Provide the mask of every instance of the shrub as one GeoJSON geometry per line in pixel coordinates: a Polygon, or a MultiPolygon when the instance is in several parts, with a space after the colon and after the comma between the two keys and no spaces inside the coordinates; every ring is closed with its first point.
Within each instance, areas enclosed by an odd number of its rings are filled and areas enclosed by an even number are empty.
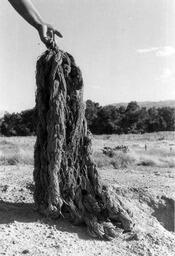
{"type": "Polygon", "coordinates": [[[133,164],[135,161],[135,159],[131,156],[128,154],[121,152],[116,152],[114,156],[111,161],[111,163],[115,169],[121,169],[126,168],[132,165],[133,165],[133,164]]]}
{"type": "Polygon", "coordinates": [[[115,169],[120,169],[127,168],[129,166],[133,165],[133,164],[135,161],[135,159],[131,156],[128,154],[121,152],[114,152],[114,150],[112,155],[104,155],[103,153],[99,152],[95,152],[93,155],[95,162],[98,168],[102,168],[106,167],[110,168],[111,167],[115,169]]]}
{"type": "Polygon", "coordinates": [[[149,159],[142,159],[144,160],[140,160],[137,164],[139,166],[146,166],[155,167],[156,165],[156,164],[153,160],[149,159]]]}

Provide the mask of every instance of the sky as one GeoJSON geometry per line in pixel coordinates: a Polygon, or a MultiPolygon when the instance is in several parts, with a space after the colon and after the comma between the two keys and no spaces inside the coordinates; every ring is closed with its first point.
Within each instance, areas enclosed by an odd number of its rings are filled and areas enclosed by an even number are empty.
{"type": "MultiPolygon", "coordinates": [[[[34,2],[44,21],[51,24],[63,34],[63,39],[57,39],[57,43],[60,48],[71,53],[75,58],[76,62],[82,71],[85,86],[84,95],[84,100],[90,99],[103,105],[121,102],[140,101],[155,101],[175,99],[175,1],[169,0],[49,0],[35,0],[34,2]]],[[[36,86],[35,81],[35,68],[37,59],[46,48],[40,41],[37,31],[24,20],[17,13],[6,0],[0,0],[0,30],[1,34],[0,47],[0,110],[6,110],[10,112],[16,112],[34,107],[36,86]]]]}

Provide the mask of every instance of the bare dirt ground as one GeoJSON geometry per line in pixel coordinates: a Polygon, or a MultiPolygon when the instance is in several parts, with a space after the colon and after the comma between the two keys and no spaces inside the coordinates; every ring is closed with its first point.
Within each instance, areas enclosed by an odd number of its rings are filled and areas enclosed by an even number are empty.
{"type": "MultiPolygon", "coordinates": [[[[32,174],[34,165],[21,163],[21,160],[13,165],[6,164],[0,166],[0,255],[15,256],[26,254],[27,255],[70,256],[94,256],[98,255],[111,256],[129,256],[133,255],[152,256],[175,256],[175,235],[174,230],[175,216],[174,212],[175,188],[175,167],[165,167],[149,166],[147,161],[147,166],[141,165],[135,165],[122,169],[115,169],[111,167],[105,167],[98,169],[104,183],[108,184],[114,192],[118,194],[124,204],[132,211],[135,224],[135,231],[132,233],[122,233],[122,230],[118,229],[118,237],[111,241],[106,241],[90,238],[86,231],[86,227],[74,226],[66,220],[52,220],[42,217],[36,212],[32,196],[34,187],[32,174]]],[[[133,139],[133,143],[127,138],[124,143],[134,148],[136,144],[139,149],[144,145],[145,141],[133,139]]],[[[97,152],[102,146],[104,138],[95,138],[94,147],[97,152]]],[[[33,145],[30,140],[24,143],[23,138],[18,143],[19,149],[26,143],[27,152],[33,145]]],[[[107,138],[104,145],[114,143],[114,139],[107,138]]],[[[163,146],[167,143],[172,144],[172,140],[161,140],[163,146]]],[[[149,140],[149,146],[156,141],[149,140]]],[[[172,150],[170,156],[166,154],[166,158],[173,156],[172,150]]],[[[9,139],[10,143],[15,140],[9,139]]],[[[3,145],[6,145],[3,138],[3,145]]]]}

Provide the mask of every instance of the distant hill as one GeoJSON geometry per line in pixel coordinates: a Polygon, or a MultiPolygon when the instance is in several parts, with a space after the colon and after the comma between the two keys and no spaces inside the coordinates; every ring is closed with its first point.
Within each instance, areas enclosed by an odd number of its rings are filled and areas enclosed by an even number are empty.
{"type": "MultiPolygon", "coordinates": [[[[144,107],[148,108],[146,109],[153,107],[159,108],[164,107],[170,107],[175,108],[175,100],[166,100],[164,101],[160,101],[156,102],[150,101],[137,102],[139,106],[144,107]]],[[[115,104],[111,104],[117,107],[124,106],[126,107],[128,104],[129,103],[113,103],[115,104]]]]}
{"type": "MultiPolygon", "coordinates": [[[[137,102],[140,107],[146,107],[147,109],[153,107],[159,108],[164,107],[170,107],[175,108],[175,100],[167,100],[163,101],[157,101],[159,102],[149,101],[137,102]]],[[[126,107],[127,106],[129,102],[122,102],[120,103],[109,104],[107,105],[112,105],[117,107],[124,106],[126,107]]],[[[9,113],[8,111],[0,110],[0,120],[5,114],[9,113]]]]}

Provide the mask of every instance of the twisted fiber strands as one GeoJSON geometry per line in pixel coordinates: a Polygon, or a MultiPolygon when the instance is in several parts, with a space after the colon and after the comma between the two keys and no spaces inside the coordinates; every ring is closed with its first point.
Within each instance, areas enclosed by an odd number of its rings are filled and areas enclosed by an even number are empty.
{"type": "Polygon", "coordinates": [[[35,186],[34,199],[38,209],[43,214],[56,218],[61,215],[70,219],[76,224],[85,223],[91,236],[110,239],[116,235],[115,230],[115,224],[119,225],[126,230],[130,230],[132,226],[132,222],[130,216],[129,211],[124,208],[119,198],[113,195],[101,182],[95,165],[91,156],[91,136],[88,130],[85,115],[83,99],[83,82],[80,69],[76,65],[72,56],[59,50],[53,50],[49,49],[41,56],[37,62],[36,80],[37,84],[36,102],[37,120],[37,138],[35,146],[34,159],[34,176],[35,186]]]}

